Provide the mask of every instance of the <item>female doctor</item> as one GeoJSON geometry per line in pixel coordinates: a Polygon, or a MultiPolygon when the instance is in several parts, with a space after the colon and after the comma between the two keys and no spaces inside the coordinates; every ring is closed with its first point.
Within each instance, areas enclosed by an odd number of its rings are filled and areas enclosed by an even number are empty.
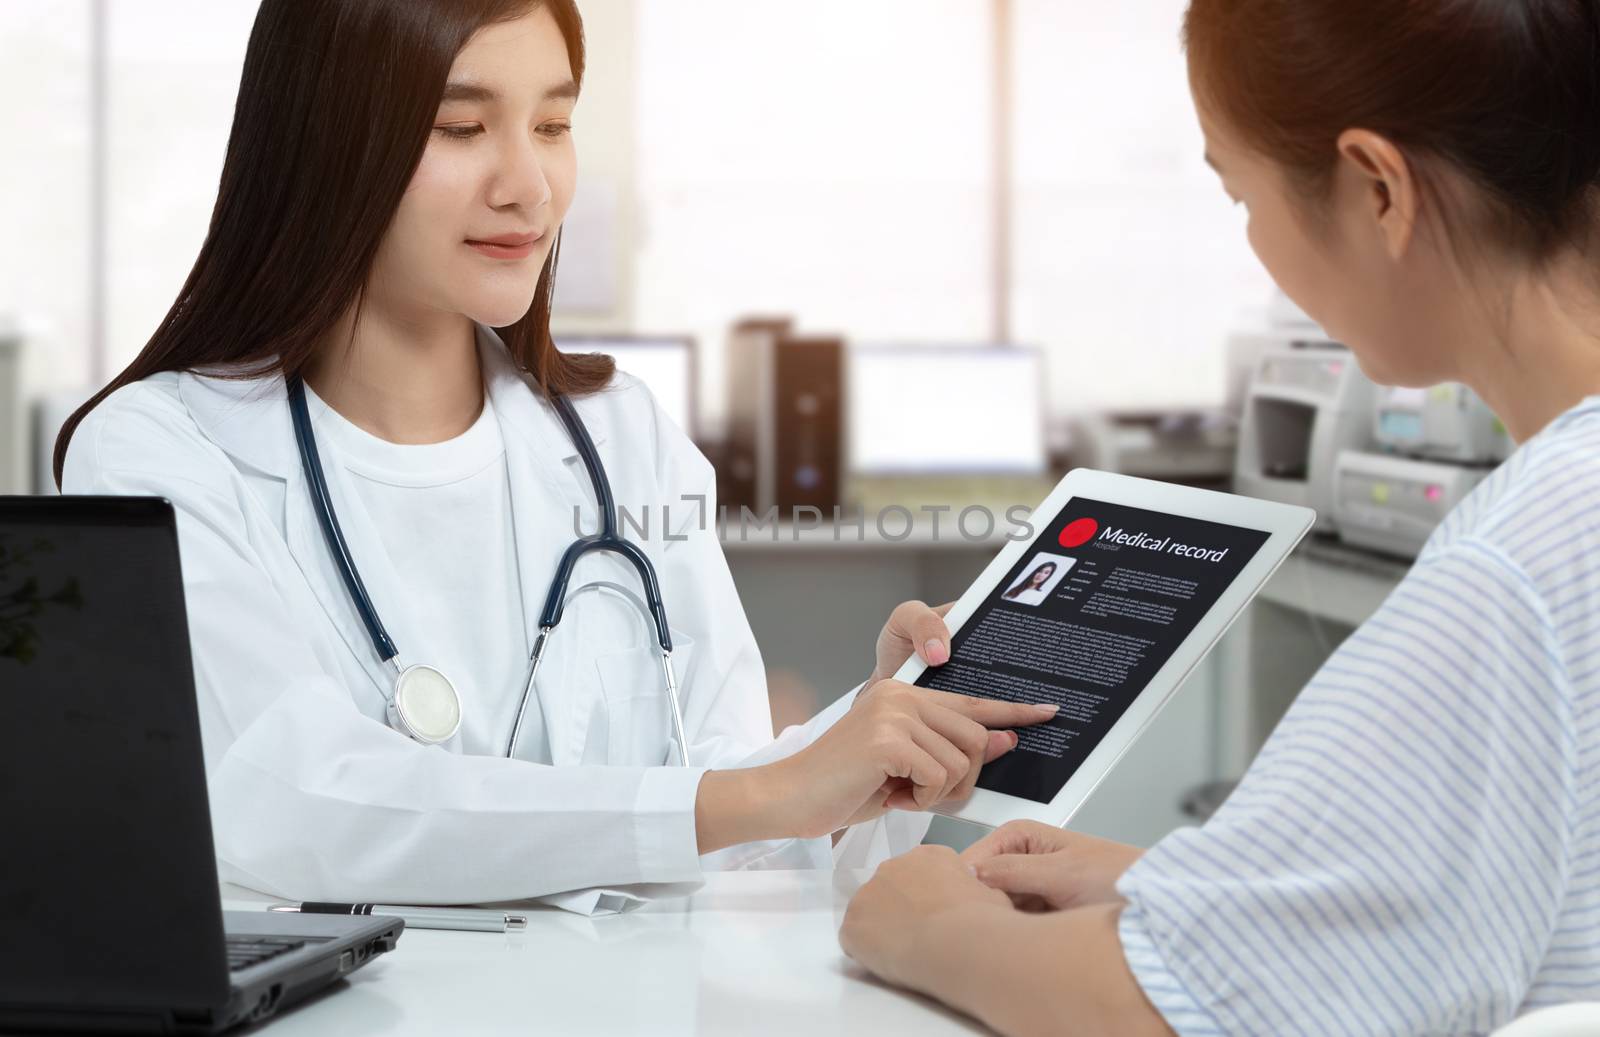
{"type": "Polygon", "coordinates": [[[1038,708],[923,692],[886,680],[912,649],[943,662],[948,636],[936,612],[913,602],[897,610],[879,638],[874,678],[808,724],[772,741],[761,661],[714,534],[713,471],[637,381],[614,373],[607,358],[554,352],[548,329],[559,230],[575,186],[572,116],[585,63],[579,14],[570,0],[264,0],[252,32],[211,230],[179,298],[143,352],[61,432],[55,466],[66,492],[165,495],[177,511],[217,852],[225,879],[299,899],[467,903],[568,893],[564,906],[593,910],[600,889],[697,882],[705,868],[829,866],[829,833],[880,818],[851,836],[856,863],[910,846],[925,829],[919,815],[879,816],[966,794],[982,763],[1016,744],[1010,728],[1049,716],[1038,708]],[[647,536],[606,540],[561,566],[574,541],[607,530],[604,501],[649,518],[647,536]]]}

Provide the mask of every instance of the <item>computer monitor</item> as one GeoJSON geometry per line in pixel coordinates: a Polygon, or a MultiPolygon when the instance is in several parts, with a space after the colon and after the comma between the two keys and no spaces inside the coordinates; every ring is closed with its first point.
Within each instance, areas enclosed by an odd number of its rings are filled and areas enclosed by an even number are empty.
{"type": "Polygon", "coordinates": [[[1045,379],[1042,354],[1037,348],[997,344],[859,344],[851,347],[848,366],[850,468],[862,475],[997,474],[1043,474],[1048,468],[1044,415],[1045,379]]]}
{"type": "Polygon", "coordinates": [[[696,369],[694,339],[686,336],[612,336],[564,335],[555,337],[556,348],[567,353],[599,352],[612,356],[620,370],[636,377],[650,389],[668,416],[691,437],[696,434],[696,369]]]}

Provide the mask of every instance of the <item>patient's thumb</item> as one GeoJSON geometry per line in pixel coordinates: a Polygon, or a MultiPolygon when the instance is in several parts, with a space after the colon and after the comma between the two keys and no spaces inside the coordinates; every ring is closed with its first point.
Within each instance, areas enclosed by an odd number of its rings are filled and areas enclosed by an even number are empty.
{"type": "Polygon", "coordinates": [[[1011,894],[1041,894],[1055,884],[1052,873],[1061,866],[1048,855],[1002,854],[974,865],[974,875],[987,886],[1011,894]]]}

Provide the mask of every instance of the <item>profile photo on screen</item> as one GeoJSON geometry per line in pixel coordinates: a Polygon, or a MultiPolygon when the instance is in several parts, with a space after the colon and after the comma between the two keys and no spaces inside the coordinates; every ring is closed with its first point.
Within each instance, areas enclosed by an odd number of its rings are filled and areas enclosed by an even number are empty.
{"type": "Polygon", "coordinates": [[[1041,552],[1032,557],[1024,568],[1020,577],[1001,593],[1002,600],[1020,604],[1035,606],[1044,601],[1075,564],[1074,558],[1041,552]]]}

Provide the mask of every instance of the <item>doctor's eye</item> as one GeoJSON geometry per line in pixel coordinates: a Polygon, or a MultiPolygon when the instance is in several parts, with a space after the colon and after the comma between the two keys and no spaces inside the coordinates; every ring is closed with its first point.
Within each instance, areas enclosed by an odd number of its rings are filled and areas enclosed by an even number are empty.
{"type": "Polygon", "coordinates": [[[435,131],[450,139],[467,139],[483,132],[483,126],[476,124],[464,125],[441,126],[435,127],[435,131]]]}
{"type": "Polygon", "coordinates": [[[557,138],[571,132],[572,127],[570,123],[549,123],[543,124],[538,128],[538,132],[543,135],[552,139],[557,138]]]}

